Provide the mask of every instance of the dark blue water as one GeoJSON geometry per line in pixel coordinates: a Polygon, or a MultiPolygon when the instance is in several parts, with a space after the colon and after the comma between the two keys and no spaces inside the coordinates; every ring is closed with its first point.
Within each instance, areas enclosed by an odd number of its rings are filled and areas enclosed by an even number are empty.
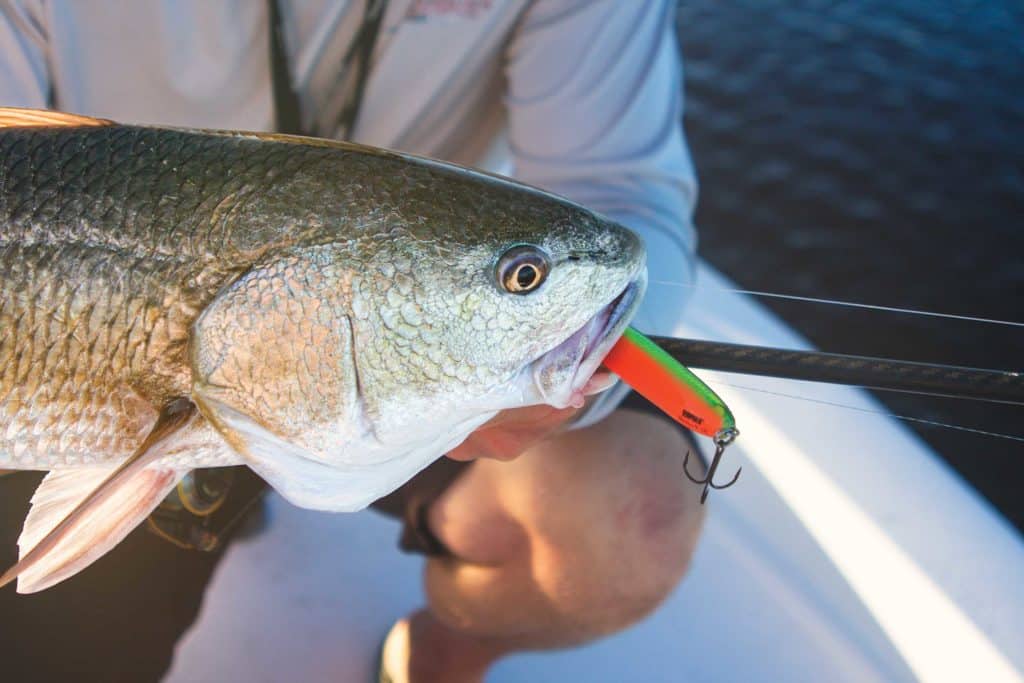
{"type": "MultiPolygon", "coordinates": [[[[697,213],[703,255],[745,288],[1024,321],[1024,3],[1010,1],[754,0],[745,1],[683,0],[679,6],[679,33],[686,62],[687,131],[703,189],[697,213]]],[[[1021,370],[1022,330],[901,315],[859,312],[844,308],[768,301],[764,302],[822,348],[832,351],[1021,370]]],[[[1024,444],[911,425],[1019,528],[1024,529],[1024,444]]],[[[1024,436],[1024,408],[879,393],[892,412],[1024,436]]],[[[885,462],[866,452],[864,466],[886,476],[885,462]]]]}

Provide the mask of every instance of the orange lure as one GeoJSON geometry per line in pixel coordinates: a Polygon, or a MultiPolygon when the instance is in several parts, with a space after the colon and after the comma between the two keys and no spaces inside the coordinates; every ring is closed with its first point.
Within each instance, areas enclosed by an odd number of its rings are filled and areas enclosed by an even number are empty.
{"type": "Polygon", "coordinates": [[[709,488],[725,488],[735,482],[740,472],[727,484],[717,485],[711,482],[724,449],[738,434],[733,415],[722,399],[691,371],[635,329],[629,327],[604,359],[603,364],[640,394],[679,423],[693,431],[712,438],[716,445],[716,451],[705,478],[694,477],[687,469],[686,476],[696,483],[705,485],[701,501],[705,501],[709,488]]]}

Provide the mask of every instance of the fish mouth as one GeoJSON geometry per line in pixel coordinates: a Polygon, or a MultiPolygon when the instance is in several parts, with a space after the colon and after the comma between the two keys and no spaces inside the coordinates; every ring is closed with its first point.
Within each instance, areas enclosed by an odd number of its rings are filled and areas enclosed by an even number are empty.
{"type": "Polygon", "coordinates": [[[582,407],[586,396],[603,391],[614,384],[615,376],[609,371],[600,369],[602,361],[628,325],[639,305],[646,287],[646,270],[641,269],[637,277],[628,283],[624,289],[572,335],[536,360],[532,367],[533,383],[545,402],[557,408],[582,407]]]}

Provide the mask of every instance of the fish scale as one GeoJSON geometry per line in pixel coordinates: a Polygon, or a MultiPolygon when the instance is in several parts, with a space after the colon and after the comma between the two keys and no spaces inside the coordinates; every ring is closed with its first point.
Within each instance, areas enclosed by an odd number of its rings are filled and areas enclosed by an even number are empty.
{"type": "MultiPolygon", "coordinates": [[[[81,288],[72,285],[83,262],[81,250],[37,245],[29,250],[8,246],[0,250],[0,262],[6,273],[5,282],[16,294],[2,299],[3,336],[0,356],[11,358],[0,381],[0,404],[12,405],[20,417],[11,421],[12,426],[23,421],[28,428],[43,420],[50,425],[45,431],[30,429],[34,441],[25,446],[25,430],[20,430],[20,443],[35,455],[35,466],[44,469],[55,464],[76,464],[96,459],[125,457],[156,416],[152,407],[145,407],[143,397],[131,398],[129,377],[146,369],[142,352],[151,330],[134,323],[139,319],[132,311],[143,311],[146,303],[138,298],[122,296],[114,287],[107,289],[105,297],[95,297],[96,283],[104,277],[103,268],[90,268],[92,279],[81,288]],[[67,315],[71,310],[88,308],[90,316],[67,315]],[[33,411],[18,410],[18,406],[33,406],[33,411]],[[42,455],[53,450],[49,458],[42,455]]],[[[103,255],[108,274],[112,266],[110,255],[103,255]]]]}

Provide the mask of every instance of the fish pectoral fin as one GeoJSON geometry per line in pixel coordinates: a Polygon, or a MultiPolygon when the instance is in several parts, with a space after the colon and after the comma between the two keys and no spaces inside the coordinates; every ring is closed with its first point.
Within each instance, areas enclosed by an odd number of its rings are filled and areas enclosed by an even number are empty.
{"type": "Polygon", "coordinates": [[[112,491],[99,502],[91,504],[77,516],[76,523],[55,533],[55,529],[81,502],[102,485],[114,468],[94,467],[51,471],[36,490],[18,542],[20,554],[19,565],[44,539],[50,541],[45,552],[17,574],[19,593],[33,593],[49,587],[75,574],[109,551],[150,514],[173,488],[185,472],[150,466],[120,481],[112,491]]]}
{"type": "Polygon", "coordinates": [[[20,560],[0,577],[0,587],[18,577],[18,593],[30,593],[45,589],[73,575],[93,562],[117,544],[159,504],[185,473],[160,465],[164,442],[196,415],[195,406],[188,401],[176,401],[163,410],[150,433],[132,456],[125,462],[109,466],[84,467],[50,472],[33,495],[32,506],[19,539],[20,560]]]}
{"type": "Polygon", "coordinates": [[[35,127],[65,127],[104,126],[115,125],[114,121],[91,117],[55,111],[28,108],[0,107],[0,128],[35,127]]]}

